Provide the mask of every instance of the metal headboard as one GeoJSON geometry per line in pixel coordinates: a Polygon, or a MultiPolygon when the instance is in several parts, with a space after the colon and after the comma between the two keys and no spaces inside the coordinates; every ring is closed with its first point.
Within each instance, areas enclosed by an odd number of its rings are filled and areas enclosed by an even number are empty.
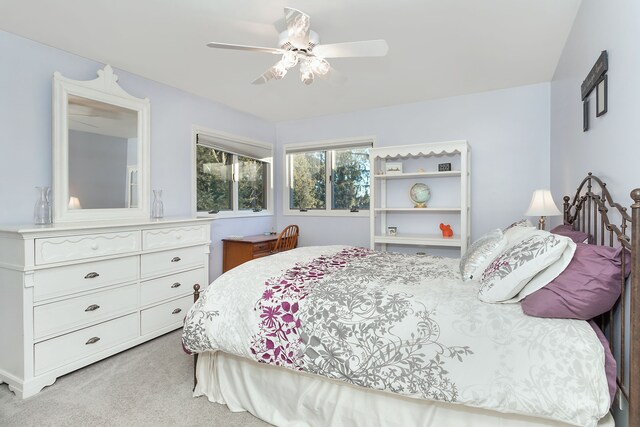
{"type": "Polygon", "coordinates": [[[587,233],[591,238],[590,243],[602,245],[615,246],[619,245],[627,249],[622,251],[621,297],[611,311],[600,318],[599,323],[604,326],[608,325],[611,349],[613,354],[619,351],[617,384],[620,390],[629,403],[629,426],[640,426],[640,264],[640,188],[634,189],[630,194],[634,202],[631,206],[631,216],[627,208],[613,201],[605,183],[590,172],[580,184],[572,201],[569,196],[564,196],[564,223],[573,225],[574,229],[587,233]],[[615,310],[620,310],[620,337],[619,348],[614,349],[614,314],[615,310]],[[629,281],[630,288],[627,296],[625,277],[626,259],[629,255],[631,259],[631,275],[629,281]],[[625,384],[626,349],[629,348],[629,383],[625,384]],[[627,297],[630,297],[630,324],[626,325],[626,317],[627,297]],[[629,339],[626,338],[626,326],[630,327],[629,339]],[[612,223],[619,218],[620,224],[612,223]]]}

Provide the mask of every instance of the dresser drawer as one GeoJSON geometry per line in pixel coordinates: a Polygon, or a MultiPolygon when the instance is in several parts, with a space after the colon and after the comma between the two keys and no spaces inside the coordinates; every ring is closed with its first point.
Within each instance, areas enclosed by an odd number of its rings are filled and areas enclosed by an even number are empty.
{"type": "Polygon", "coordinates": [[[209,238],[206,226],[187,226],[183,227],[179,227],[159,229],[143,230],[142,234],[143,250],[151,250],[168,248],[178,246],[184,246],[207,242],[209,238]]]}
{"type": "Polygon", "coordinates": [[[181,326],[183,320],[188,310],[193,304],[193,297],[189,295],[178,299],[141,311],[141,336],[169,326],[174,325],[177,327],[181,326]]]}
{"type": "Polygon", "coordinates": [[[129,282],[137,280],[139,255],[129,257],[71,265],[34,271],[34,301],[38,302],[46,299],[98,288],[113,284],[129,282]]]}
{"type": "Polygon", "coordinates": [[[191,247],[171,250],[141,255],[141,274],[143,278],[166,273],[172,273],[186,268],[204,266],[205,255],[203,246],[195,246],[191,247]]]}
{"type": "Polygon", "coordinates": [[[173,298],[192,293],[194,284],[200,284],[202,290],[206,287],[206,280],[203,267],[198,269],[166,276],[156,279],[145,281],[141,283],[141,306],[144,306],[168,299],[173,298]]]}
{"type": "Polygon", "coordinates": [[[35,375],[40,374],[92,355],[134,339],[138,337],[138,315],[135,313],[106,322],[39,343],[34,345],[34,353],[35,375]]]}
{"type": "Polygon", "coordinates": [[[140,241],[140,232],[137,230],[113,233],[95,234],[48,238],[35,239],[35,264],[39,265],[105,256],[130,253],[139,251],[141,246],[140,241]]]}
{"type": "Polygon", "coordinates": [[[57,302],[34,307],[34,339],[39,338],[74,328],[86,326],[135,310],[138,306],[138,289],[136,284],[102,291],[57,302]]]}

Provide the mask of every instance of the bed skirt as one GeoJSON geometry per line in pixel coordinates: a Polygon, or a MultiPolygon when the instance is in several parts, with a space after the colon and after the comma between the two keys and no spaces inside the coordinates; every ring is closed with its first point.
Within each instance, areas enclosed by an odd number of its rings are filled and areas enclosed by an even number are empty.
{"type": "MultiPolygon", "coordinates": [[[[226,404],[232,412],[248,411],[262,420],[281,427],[306,426],[410,426],[423,427],[446,426],[501,427],[557,427],[570,425],[561,422],[515,414],[507,414],[443,402],[424,401],[380,391],[367,389],[309,374],[259,363],[221,352],[206,352],[199,355],[197,369],[198,382],[193,397],[205,395],[212,402],[226,404]]],[[[598,427],[614,427],[613,417],[609,414],[599,422],[598,427]]]]}

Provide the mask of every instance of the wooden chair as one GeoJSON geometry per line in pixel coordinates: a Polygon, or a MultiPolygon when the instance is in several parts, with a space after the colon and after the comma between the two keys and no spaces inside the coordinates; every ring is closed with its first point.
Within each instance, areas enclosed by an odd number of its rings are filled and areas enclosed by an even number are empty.
{"type": "Polygon", "coordinates": [[[299,227],[296,225],[290,225],[285,227],[279,235],[273,250],[272,249],[272,253],[275,253],[289,250],[297,247],[297,243],[299,232],[299,227]]]}

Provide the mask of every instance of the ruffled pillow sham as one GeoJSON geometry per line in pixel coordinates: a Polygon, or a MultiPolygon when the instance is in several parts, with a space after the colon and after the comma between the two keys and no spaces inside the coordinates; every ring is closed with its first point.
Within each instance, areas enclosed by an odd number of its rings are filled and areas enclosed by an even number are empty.
{"type": "Polygon", "coordinates": [[[511,299],[518,294],[529,281],[537,274],[558,260],[562,255],[570,239],[540,230],[534,230],[529,233],[527,237],[510,246],[494,259],[484,271],[480,280],[481,286],[478,296],[483,302],[503,302],[511,299]]]}
{"type": "Polygon", "coordinates": [[[459,264],[460,272],[464,281],[471,281],[475,276],[479,276],[499,253],[507,247],[507,241],[501,229],[496,229],[482,236],[473,243],[461,259],[459,264]]]}

